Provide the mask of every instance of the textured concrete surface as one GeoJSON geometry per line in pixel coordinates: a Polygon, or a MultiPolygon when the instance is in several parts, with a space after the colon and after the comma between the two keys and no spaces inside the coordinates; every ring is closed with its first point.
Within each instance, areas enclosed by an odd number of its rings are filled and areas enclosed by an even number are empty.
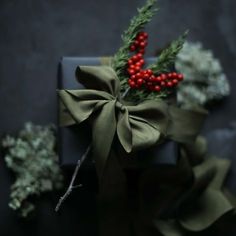
{"type": "MultiPolygon", "coordinates": [[[[57,65],[61,56],[89,56],[112,55],[120,45],[120,35],[127,26],[130,18],[135,12],[135,8],[143,4],[145,0],[121,0],[117,1],[111,0],[78,0],[46,0],[30,1],[0,0],[0,53],[1,57],[0,70],[0,104],[1,110],[0,121],[0,136],[7,132],[14,133],[22,126],[24,122],[30,120],[36,123],[43,124],[56,122],[56,79],[57,65]]],[[[223,128],[236,119],[236,81],[235,77],[236,57],[236,19],[235,15],[236,1],[232,0],[159,0],[160,11],[150,24],[147,29],[150,34],[149,47],[147,55],[152,56],[155,50],[162,47],[171,40],[175,38],[186,29],[190,29],[189,39],[194,41],[198,40],[202,41],[205,47],[214,50],[216,56],[219,57],[231,82],[232,94],[219,108],[211,110],[212,119],[207,121],[205,130],[209,131],[218,128],[223,128]]],[[[57,197],[53,194],[44,198],[34,219],[29,220],[25,223],[18,219],[14,213],[7,206],[10,182],[12,178],[0,158],[0,182],[1,190],[0,213],[0,236],[15,235],[36,235],[40,236],[55,235],[94,235],[95,219],[95,203],[94,194],[89,190],[85,193],[81,191],[76,192],[65,205],[61,213],[55,216],[53,210],[57,197]],[[87,204],[80,204],[83,200],[87,204]]]]}

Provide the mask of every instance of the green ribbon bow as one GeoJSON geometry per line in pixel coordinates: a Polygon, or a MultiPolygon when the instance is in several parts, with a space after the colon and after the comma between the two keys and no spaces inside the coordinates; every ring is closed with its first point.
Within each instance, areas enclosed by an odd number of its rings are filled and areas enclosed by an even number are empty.
{"type": "Polygon", "coordinates": [[[76,123],[78,124],[88,119],[91,121],[93,134],[92,145],[96,163],[97,170],[100,178],[104,170],[111,148],[115,134],[117,134],[120,143],[127,153],[150,147],[160,142],[165,138],[169,138],[179,142],[189,142],[193,141],[198,133],[206,114],[204,110],[198,111],[189,111],[180,109],[176,107],[167,105],[167,103],[160,101],[148,100],[136,105],[125,105],[121,102],[119,93],[120,89],[120,84],[116,74],[112,68],[107,66],[83,66],[77,68],[76,73],[79,82],[84,85],[87,89],[73,90],[63,90],[59,91],[59,95],[66,109],[69,113],[69,116],[64,114],[64,118],[61,120],[62,125],[66,125],[76,123]]]}
{"type": "Polygon", "coordinates": [[[148,236],[162,234],[167,236],[176,235],[184,235],[188,231],[200,231],[209,227],[223,215],[234,210],[235,205],[226,197],[221,188],[230,163],[224,160],[212,159],[207,158],[205,142],[200,138],[196,138],[207,113],[203,110],[183,110],[164,101],[158,101],[148,100],[136,105],[126,104],[120,97],[120,84],[116,74],[111,67],[103,66],[85,66],[77,68],[76,73],[79,82],[84,85],[86,89],[72,90],[62,90],[58,93],[63,104],[61,114],[61,124],[66,126],[87,121],[92,125],[92,150],[99,179],[100,207],[103,213],[100,217],[101,236],[119,235],[128,236],[133,235],[148,236]],[[179,143],[181,147],[180,156],[175,166],[149,169],[142,171],[137,180],[138,186],[129,203],[127,176],[125,170],[124,159],[133,158],[138,150],[145,149],[160,143],[166,139],[170,139],[179,143]]]}

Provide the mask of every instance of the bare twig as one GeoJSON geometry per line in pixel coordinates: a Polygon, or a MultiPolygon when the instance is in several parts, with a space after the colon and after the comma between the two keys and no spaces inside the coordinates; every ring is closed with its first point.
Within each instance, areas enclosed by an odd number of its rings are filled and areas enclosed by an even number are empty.
{"type": "Polygon", "coordinates": [[[58,212],[63,202],[65,201],[72,191],[74,189],[82,186],[81,184],[77,185],[74,186],[74,183],[78,173],[80,167],[86,158],[91,148],[91,145],[89,145],[85,152],[81,158],[81,159],[77,161],[77,164],[74,171],[70,184],[68,187],[68,188],[64,195],[61,197],[60,198],[56,206],[55,211],[58,212]]]}
{"type": "Polygon", "coordinates": [[[124,99],[129,92],[130,91],[130,87],[128,87],[121,96],[122,99],[124,99]]]}

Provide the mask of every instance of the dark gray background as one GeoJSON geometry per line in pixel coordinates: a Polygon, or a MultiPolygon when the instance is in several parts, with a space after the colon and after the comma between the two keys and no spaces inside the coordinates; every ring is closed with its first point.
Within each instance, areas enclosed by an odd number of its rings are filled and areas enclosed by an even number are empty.
{"type": "MultiPolygon", "coordinates": [[[[61,56],[89,56],[112,55],[120,45],[120,34],[128,25],[130,17],[134,15],[136,6],[141,6],[145,0],[121,0],[117,1],[107,0],[59,0],[55,1],[31,0],[0,0],[0,53],[1,57],[0,68],[0,133],[1,137],[5,132],[15,133],[25,122],[30,120],[39,124],[56,123],[56,82],[57,65],[61,56]]],[[[205,130],[210,130],[225,127],[236,118],[235,102],[236,96],[236,80],[235,76],[236,56],[236,0],[159,0],[159,5],[161,9],[157,15],[149,25],[147,30],[150,34],[148,51],[147,55],[152,56],[156,50],[174,39],[186,29],[190,29],[189,39],[195,41],[202,41],[205,47],[214,50],[215,54],[221,61],[231,84],[232,94],[219,108],[211,110],[212,119],[207,121],[205,130]]],[[[7,206],[10,182],[13,180],[5,166],[1,155],[0,164],[0,235],[40,235],[94,235],[95,227],[95,208],[94,193],[89,189],[74,193],[64,206],[63,210],[59,215],[55,215],[53,209],[58,196],[53,194],[45,196],[40,203],[34,217],[26,222],[18,219],[14,213],[7,206]]]]}

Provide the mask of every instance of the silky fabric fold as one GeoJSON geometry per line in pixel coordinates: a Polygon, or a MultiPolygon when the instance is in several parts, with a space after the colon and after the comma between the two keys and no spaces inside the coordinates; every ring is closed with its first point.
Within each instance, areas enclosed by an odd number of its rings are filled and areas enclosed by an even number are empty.
{"type": "Polygon", "coordinates": [[[227,172],[227,165],[218,165],[218,159],[208,160],[206,146],[203,138],[197,138],[207,113],[204,109],[183,110],[162,100],[149,100],[137,104],[129,105],[122,101],[120,93],[120,84],[116,74],[112,68],[107,66],[84,66],[77,68],[76,75],[79,82],[84,85],[85,89],[75,90],[60,90],[59,95],[61,102],[61,125],[65,126],[87,122],[92,126],[92,154],[94,159],[99,181],[99,208],[101,213],[100,217],[100,235],[105,236],[111,235],[115,236],[122,235],[126,236],[137,235],[143,236],[160,235],[184,235],[188,231],[201,231],[211,226],[217,220],[227,213],[234,211],[235,207],[221,190],[224,178],[227,172]],[[180,144],[180,156],[175,166],[162,165],[150,169],[132,170],[136,180],[130,184],[129,180],[131,173],[126,164],[127,159],[135,161],[136,152],[161,144],[167,140],[172,140],[180,144]],[[196,208],[193,202],[203,207],[196,208]],[[214,210],[213,205],[217,206],[214,210]]]}
{"type": "Polygon", "coordinates": [[[86,89],[74,90],[60,90],[59,95],[65,107],[63,124],[72,124],[73,122],[78,124],[86,120],[92,120],[93,134],[92,146],[96,163],[97,172],[100,180],[102,179],[102,175],[104,170],[111,147],[114,135],[117,134],[120,143],[127,153],[150,147],[159,143],[167,138],[180,142],[192,142],[196,137],[207,113],[203,110],[191,111],[180,109],[174,106],[170,106],[165,102],[161,100],[149,100],[133,106],[122,104],[119,93],[120,89],[120,83],[113,69],[107,66],[85,66],[77,68],[76,73],[79,82],[83,84],[86,89]],[[103,143],[99,137],[100,134],[107,135],[106,143],[103,143]],[[65,119],[65,113],[68,113],[68,120],[65,119]]]}

